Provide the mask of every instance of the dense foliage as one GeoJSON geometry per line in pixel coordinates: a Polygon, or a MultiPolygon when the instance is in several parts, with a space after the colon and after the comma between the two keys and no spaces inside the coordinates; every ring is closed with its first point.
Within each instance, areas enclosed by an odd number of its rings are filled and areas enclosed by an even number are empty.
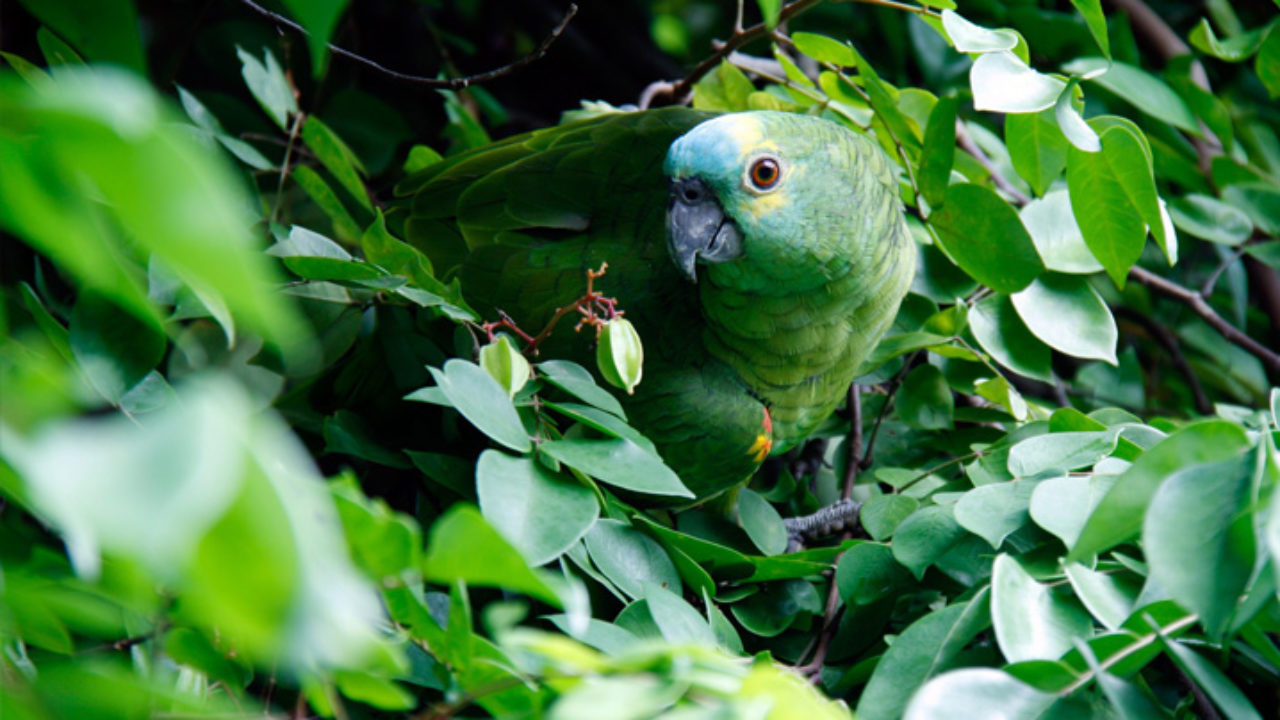
{"type": "MultiPolygon", "coordinates": [[[[586,5],[577,13],[539,2],[280,2],[274,18],[241,3],[26,0],[0,7],[0,257],[0,718],[275,717],[836,718],[1125,717],[1274,717],[1280,700],[1280,357],[1280,24],[1274,3],[1082,1],[750,2],[745,7],[687,0],[586,5]],[[673,505],[686,488],[628,420],[608,386],[641,383],[638,340],[619,322],[605,328],[597,368],[526,352],[528,343],[467,306],[457,279],[432,264],[433,236],[406,226],[396,183],[442,158],[527,128],[640,103],[682,101],[729,112],[764,108],[822,115],[874,139],[896,163],[921,264],[910,295],[840,410],[801,451],[769,461],[746,487],[705,504],[673,505]],[[329,51],[326,40],[420,77],[404,81],[329,51]],[[787,534],[829,505],[849,529],[787,534]],[[484,83],[448,81],[527,57],[484,83]]],[[[603,274],[593,288],[626,309],[603,274]]]]}

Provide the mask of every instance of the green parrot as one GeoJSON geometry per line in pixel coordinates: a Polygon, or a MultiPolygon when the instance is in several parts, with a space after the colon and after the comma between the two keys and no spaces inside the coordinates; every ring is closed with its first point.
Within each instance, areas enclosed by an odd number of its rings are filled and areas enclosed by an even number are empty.
{"type": "MultiPolygon", "coordinates": [[[[518,136],[444,160],[403,181],[396,192],[412,196],[405,231],[411,242],[426,251],[437,268],[453,268],[468,302],[489,319],[504,311],[531,333],[541,329],[556,309],[577,300],[585,289],[585,271],[607,261],[610,267],[596,288],[616,299],[645,342],[645,377],[632,396],[620,396],[631,424],[654,441],[664,459],[699,498],[707,498],[748,479],[766,457],[792,448],[834,411],[861,364],[892,322],[914,274],[916,252],[903,217],[894,167],[872,141],[824,118],[771,111],[716,115],[682,107],[603,115],[518,136]]],[[[550,357],[588,358],[589,340],[558,331],[542,349],[550,357]]]]}

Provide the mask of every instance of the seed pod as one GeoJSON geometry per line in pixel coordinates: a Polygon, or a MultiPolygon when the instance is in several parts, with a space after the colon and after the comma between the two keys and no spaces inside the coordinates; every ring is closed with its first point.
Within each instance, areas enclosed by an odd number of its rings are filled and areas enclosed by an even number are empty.
{"type": "Polygon", "coordinates": [[[507,335],[499,335],[495,340],[480,349],[480,365],[487,372],[503,387],[512,399],[523,388],[530,376],[530,366],[527,360],[513,345],[507,335]]]}
{"type": "Polygon", "coordinates": [[[597,364],[602,375],[607,382],[632,394],[636,385],[642,380],[643,350],[640,338],[633,325],[627,319],[616,317],[606,322],[600,335],[597,350],[597,364]]]}

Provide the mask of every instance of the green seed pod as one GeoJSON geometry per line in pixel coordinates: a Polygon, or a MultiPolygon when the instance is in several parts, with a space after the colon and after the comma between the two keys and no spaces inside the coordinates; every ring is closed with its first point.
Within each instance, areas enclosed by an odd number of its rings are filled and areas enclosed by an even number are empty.
{"type": "Polygon", "coordinates": [[[642,380],[643,350],[640,338],[633,325],[624,318],[616,317],[606,322],[600,335],[597,350],[597,364],[602,375],[607,382],[632,394],[636,385],[642,380]]]}
{"type": "Polygon", "coordinates": [[[492,342],[480,349],[479,356],[481,367],[495,379],[508,393],[512,398],[523,388],[530,376],[530,366],[527,360],[513,345],[507,335],[500,335],[492,342]]]}

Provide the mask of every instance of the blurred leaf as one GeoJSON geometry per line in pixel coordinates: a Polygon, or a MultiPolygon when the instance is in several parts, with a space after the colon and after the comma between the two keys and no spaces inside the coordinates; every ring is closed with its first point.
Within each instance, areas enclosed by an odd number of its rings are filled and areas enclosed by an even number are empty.
{"type": "Polygon", "coordinates": [[[767,27],[771,29],[775,27],[778,23],[782,0],[756,0],[767,27]]]}
{"type": "Polygon", "coordinates": [[[274,56],[269,49],[263,48],[263,62],[259,60],[249,53],[237,47],[237,55],[242,64],[242,76],[251,93],[268,115],[280,129],[289,132],[289,118],[297,115],[299,111],[292,87],[274,56]]]}
{"type": "Polygon", "coordinates": [[[643,587],[643,596],[647,602],[654,621],[662,632],[663,637],[667,642],[680,645],[689,644],[713,646],[717,644],[716,638],[706,620],[690,605],[678,595],[662,585],[648,581],[643,587]]]}
{"type": "Polygon", "coordinates": [[[1214,702],[1230,720],[1261,720],[1261,716],[1247,697],[1222,671],[1195,651],[1178,641],[1170,641],[1160,634],[1159,639],[1170,657],[1214,702]]]}
{"type": "Polygon", "coordinates": [[[827,63],[839,67],[854,67],[857,63],[856,55],[853,50],[846,44],[827,36],[808,32],[795,32],[790,37],[801,53],[821,63],[827,63]]]}
{"type": "Polygon", "coordinates": [[[947,187],[945,204],[928,218],[947,254],[970,276],[994,290],[1009,293],[1024,289],[1043,269],[1043,265],[1025,228],[1010,204],[987,188],[963,182],[947,187]]]}
{"type": "Polygon", "coordinates": [[[1280,26],[1273,22],[1269,27],[1255,57],[1254,71],[1272,99],[1280,97],[1280,26]]]}
{"type": "MultiPolygon", "coordinates": [[[[912,697],[923,684],[928,689],[927,681],[954,663],[956,657],[970,641],[990,625],[988,592],[983,588],[968,602],[956,603],[935,611],[914,622],[897,637],[876,666],[858,702],[856,709],[857,716],[865,720],[895,720],[906,710],[908,718],[921,704],[920,696],[912,697]]],[[[959,717],[940,708],[956,709],[952,703],[913,716],[918,718],[959,717]]],[[[990,710],[976,708],[971,717],[991,716],[990,710]]]]}
{"type": "MultiPolygon", "coordinates": [[[[1257,227],[1270,236],[1280,235],[1280,189],[1270,184],[1259,182],[1232,184],[1222,190],[1222,197],[1225,202],[1244,212],[1257,227]]],[[[1274,35],[1280,36],[1279,30],[1274,35]]]]}
{"type": "Polygon", "coordinates": [[[1011,296],[1012,303],[1019,316],[1033,334],[1052,348],[1076,357],[1100,359],[1116,365],[1117,329],[1109,308],[1093,288],[1081,277],[1069,275],[1047,274],[1037,279],[1025,290],[1011,296]]]}
{"type": "Polygon", "coordinates": [[[122,66],[140,75],[145,75],[147,69],[139,29],[140,25],[138,15],[131,0],[66,0],[62,2],[42,2],[38,0],[23,0],[22,5],[35,17],[80,51],[89,61],[122,66]]]}
{"type": "Polygon", "coordinates": [[[293,169],[292,178],[321,209],[331,220],[335,234],[346,243],[353,243],[359,239],[361,232],[357,224],[328,183],[314,170],[308,166],[300,165],[293,169]]]}
{"type": "Polygon", "coordinates": [[[519,552],[489,525],[475,506],[459,503],[452,507],[432,525],[423,562],[423,575],[426,580],[446,584],[461,580],[470,585],[501,588],[525,594],[557,607],[565,607],[562,599],[549,583],[554,577],[530,568],[519,552]],[[467,552],[458,552],[458,548],[465,548],[467,552]]]}
{"type": "Polygon", "coordinates": [[[1200,134],[1199,125],[1185,101],[1175,93],[1161,80],[1139,68],[1122,62],[1093,57],[1076,59],[1063,66],[1064,70],[1072,74],[1086,77],[1088,82],[1096,83],[1124,99],[1140,111],[1192,134],[1200,134]]]}
{"type": "Polygon", "coordinates": [[[1190,194],[1186,196],[1175,198],[1169,202],[1169,212],[1175,225],[1182,231],[1203,239],[1231,246],[1238,246],[1250,237],[1252,230],[1252,224],[1248,216],[1238,208],[1209,196],[1197,194],[1190,194]]]}
{"type": "Polygon", "coordinates": [[[1228,62],[1242,62],[1253,56],[1261,44],[1263,34],[1261,29],[1239,34],[1222,40],[1218,39],[1207,18],[1201,18],[1200,22],[1192,30],[1189,36],[1190,43],[1202,52],[1228,62]]]}
{"type": "Polygon", "coordinates": [[[85,292],[78,298],[71,317],[69,328],[70,347],[77,361],[92,385],[110,404],[119,405],[123,396],[158,364],[165,352],[167,341],[162,328],[154,324],[141,322],[138,318],[125,313],[115,304],[92,292],[85,292]]]}
{"type": "Polygon", "coordinates": [[[539,449],[549,456],[605,483],[626,489],[649,494],[682,497],[694,497],[673,471],[655,454],[624,438],[600,439],[571,439],[544,441],[539,449]]]}
{"type": "Polygon", "coordinates": [[[64,40],[47,27],[41,26],[36,35],[36,41],[51,72],[58,75],[66,66],[81,66],[85,64],[81,56],[64,40]]]}
{"type": "Polygon", "coordinates": [[[1256,552],[1252,518],[1249,512],[1251,479],[1256,461],[1253,453],[1242,453],[1234,457],[1210,464],[1187,467],[1168,475],[1152,497],[1143,522],[1143,541],[1151,571],[1151,578],[1183,606],[1199,614],[1202,623],[1212,638],[1223,636],[1250,579],[1256,552]]]}
{"type": "Polygon", "coordinates": [[[1105,627],[1116,631],[1133,612],[1138,589],[1135,582],[1124,583],[1125,576],[1091,569],[1077,563],[1071,563],[1064,566],[1064,571],[1076,595],[1093,616],[1105,627]]]}
{"type": "Polygon", "coordinates": [[[487,450],[481,454],[476,470],[476,488],[481,510],[485,518],[517,548],[532,566],[542,565],[558,557],[581,538],[594,524],[599,514],[599,507],[591,490],[563,475],[554,474],[529,457],[515,458],[495,450],[487,450]]]}
{"type": "Polygon", "coordinates": [[[934,720],[947,717],[1004,717],[1013,720],[1028,720],[1045,717],[1058,698],[1055,694],[1042,692],[1013,678],[1006,672],[992,668],[967,668],[947,672],[928,683],[912,698],[904,716],[905,720],[934,720]]]}
{"type": "Polygon", "coordinates": [[[765,555],[778,555],[786,550],[788,538],[781,516],[767,500],[759,494],[748,488],[741,488],[738,492],[738,501],[737,510],[740,524],[757,548],[765,555]]]}

